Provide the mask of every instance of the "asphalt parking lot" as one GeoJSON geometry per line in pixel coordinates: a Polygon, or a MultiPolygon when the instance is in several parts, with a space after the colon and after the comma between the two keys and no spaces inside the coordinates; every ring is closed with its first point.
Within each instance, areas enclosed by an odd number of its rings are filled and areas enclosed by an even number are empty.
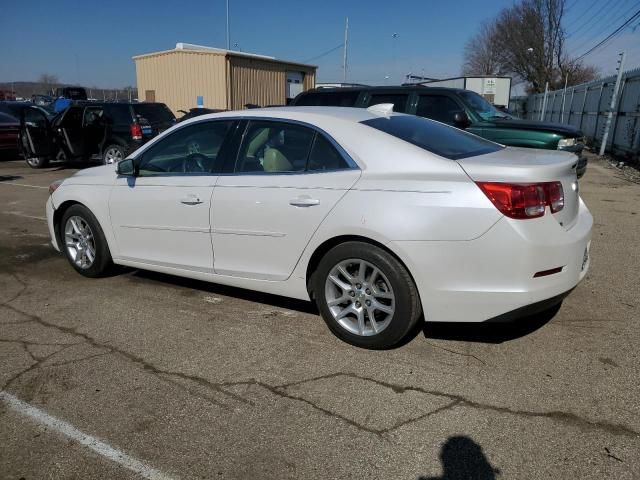
{"type": "Polygon", "coordinates": [[[627,181],[602,161],[592,160],[580,190],[595,219],[589,274],[556,312],[525,319],[515,325],[429,325],[405,346],[389,351],[365,351],[342,343],[331,335],[311,304],[152,273],[131,271],[96,281],[79,276],[50,245],[43,211],[49,183],[76,171],[59,165],[35,172],[19,161],[0,161],[0,477],[4,479],[134,479],[282,479],[349,478],[384,479],[535,478],[630,479],[640,477],[640,185],[627,181]]]}

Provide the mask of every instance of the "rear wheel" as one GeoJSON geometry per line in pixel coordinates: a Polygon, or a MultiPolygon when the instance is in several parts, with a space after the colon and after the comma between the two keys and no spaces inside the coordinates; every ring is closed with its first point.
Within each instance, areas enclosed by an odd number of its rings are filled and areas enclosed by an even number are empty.
{"type": "Polygon", "coordinates": [[[421,314],[421,308],[416,287],[406,268],[393,256],[381,248],[363,242],[348,242],[332,248],[322,259],[315,274],[313,290],[316,302],[323,318],[333,333],[346,342],[363,348],[378,349],[390,348],[403,340],[415,326],[421,314]]]}
{"type": "Polygon", "coordinates": [[[87,277],[98,277],[108,273],[112,265],[112,260],[104,234],[96,218],[87,208],[81,205],[73,205],[66,210],[62,218],[60,232],[62,247],[67,258],[76,271],[87,277]]]}
{"type": "Polygon", "coordinates": [[[103,160],[105,165],[118,163],[121,160],[125,158],[125,151],[123,147],[116,144],[112,144],[105,148],[103,156],[103,160]]]}
{"type": "Polygon", "coordinates": [[[49,161],[50,160],[46,157],[26,157],[26,161],[28,165],[30,167],[35,169],[44,168],[48,165],[49,161]]]}

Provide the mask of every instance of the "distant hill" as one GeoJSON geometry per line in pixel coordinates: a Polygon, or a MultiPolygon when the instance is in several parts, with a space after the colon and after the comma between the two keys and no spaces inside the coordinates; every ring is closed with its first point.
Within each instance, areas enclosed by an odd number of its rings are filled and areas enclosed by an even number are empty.
{"type": "MultiPolygon", "coordinates": [[[[41,94],[52,95],[52,91],[59,87],[70,86],[79,86],[75,84],[62,83],[50,84],[34,81],[16,81],[14,82],[0,82],[0,90],[4,90],[11,91],[12,86],[16,96],[27,99],[36,94],[41,94]]],[[[128,88],[118,89],[103,89],[95,87],[84,86],[87,90],[87,94],[91,97],[101,99],[123,98],[128,98],[128,88]]],[[[132,87],[132,98],[137,98],[137,89],[132,87]]]]}

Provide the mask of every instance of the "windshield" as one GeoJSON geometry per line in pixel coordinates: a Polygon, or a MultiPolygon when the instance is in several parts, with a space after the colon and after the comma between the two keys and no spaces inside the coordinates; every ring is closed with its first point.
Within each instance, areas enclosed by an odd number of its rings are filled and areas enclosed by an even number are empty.
{"type": "Polygon", "coordinates": [[[460,95],[468,104],[473,110],[485,120],[499,118],[512,119],[514,117],[505,112],[499,110],[477,93],[470,91],[461,91],[460,95]]]}
{"type": "Polygon", "coordinates": [[[363,124],[381,131],[443,157],[454,160],[495,152],[504,148],[500,145],[453,127],[434,121],[410,115],[394,115],[389,117],[381,117],[360,122],[363,124]]]}

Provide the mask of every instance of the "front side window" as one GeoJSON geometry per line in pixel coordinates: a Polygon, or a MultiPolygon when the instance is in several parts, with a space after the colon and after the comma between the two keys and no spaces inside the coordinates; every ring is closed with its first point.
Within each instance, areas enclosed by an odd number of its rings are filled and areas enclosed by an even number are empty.
{"type": "Polygon", "coordinates": [[[248,125],[240,150],[236,166],[236,172],[269,173],[305,171],[307,160],[315,132],[309,128],[303,126],[279,122],[265,121],[251,121],[248,125]]]}
{"type": "Polygon", "coordinates": [[[455,123],[454,115],[464,110],[453,100],[447,96],[441,95],[421,95],[419,98],[416,110],[416,115],[452,125],[455,123]]]}
{"type": "Polygon", "coordinates": [[[484,120],[497,119],[502,119],[515,118],[510,115],[499,110],[477,93],[470,91],[461,91],[460,95],[484,120]]]}
{"type": "Polygon", "coordinates": [[[146,176],[174,174],[196,174],[221,173],[225,159],[220,153],[225,140],[234,121],[210,121],[197,123],[180,129],[161,140],[143,153],[139,163],[139,176],[146,176]]]}
{"type": "Polygon", "coordinates": [[[89,107],[85,109],[83,123],[84,126],[100,125],[102,123],[104,111],[101,107],[89,107]]]}
{"type": "Polygon", "coordinates": [[[495,152],[505,147],[464,131],[426,119],[410,115],[393,115],[389,117],[380,117],[360,122],[363,124],[405,141],[440,156],[454,160],[495,152]]]}
{"type": "Polygon", "coordinates": [[[369,106],[377,105],[382,104],[386,104],[390,103],[394,105],[393,110],[395,112],[403,113],[406,112],[406,107],[408,98],[408,94],[392,94],[376,93],[370,95],[369,106]]]}

